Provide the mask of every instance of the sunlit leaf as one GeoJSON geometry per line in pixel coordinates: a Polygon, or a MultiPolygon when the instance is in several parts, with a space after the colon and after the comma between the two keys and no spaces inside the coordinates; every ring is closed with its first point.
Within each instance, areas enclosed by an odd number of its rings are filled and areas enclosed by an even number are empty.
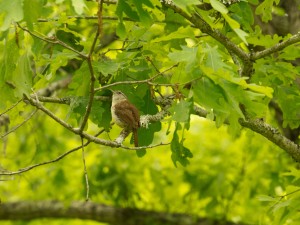
{"type": "Polygon", "coordinates": [[[80,15],[81,15],[86,7],[84,0],[72,0],[72,4],[74,8],[76,13],[80,15]]]}
{"type": "Polygon", "coordinates": [[[190,102],[184,101],[180,101],[174,108],[174,112],[173,119],[178,122],[187,122],[189,121],[191,106],[192,104],[190,102]]]}
{"type": "Polygon", "coordinates": [[[3,16],[4,16],[4,22],[3,20],[1,27],[0,25],[0,30],[4,31],[5,30],[9,28],[12,22],[18,22],[23,19],[24,15],[22,5],[23,0],[14,0],[12,1],[0,0],[0,15],[3,16]]]}
{"type": "Polygon", "coordinates": [[[154,42],[159,42],[172,40],[177,39],[185,38],[194,36],[194,34],[193,29],[192,29],[189,27],[179,27],[179,29],[177,31],[173,32],[168,35],[159,37],[151,41],[154,42]]]}
{"type": "Polygon", "coordinates": [[[213,8],[223,14],[227,14],[228,12],[228,10],[224,4],[217,0],[210,0],[210,2],[213,8]]]}
{"type": "Polygon", "coordinates": [[[199,1],[197,0],[173,0],[173,2],[177,5],[182,8],[187,8],[188,6],[195,5],[199,4],[199,1]]]}

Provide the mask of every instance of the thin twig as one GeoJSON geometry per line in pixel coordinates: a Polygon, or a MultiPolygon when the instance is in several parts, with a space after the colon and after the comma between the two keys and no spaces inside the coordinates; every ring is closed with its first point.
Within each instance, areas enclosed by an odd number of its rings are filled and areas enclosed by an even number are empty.
{"type": "Polygon", "coordinates": [[[11,133],[15,131],[20,127],[30,120],[34,115],[37,111],[37,109],[35,109],[23,122],[16,126],[12,129],[0,136],[0,139],[2,139],[11,133]]]}
{"type": "Polygon", "coordinates": [[[151,145],[147,146],[131,147],[126,146],[122,145],[120,147],[127,150],[132,150],[134,151],[144,149],[155,148],[161,146],[169,145],[172,143],[161,143],[159,144],[151,145]]]}
{"type": "Polygon", "coordinates": [[[106,55],[108,52],[113,51],[134,51],[139,50],[143,48],[143,46],[137,46],[139,47],[128,48],[124,47],[126,48],[108,48],[104,53],[103,51],[103,55],[106,55]]]}
{"type": "Polygon", "coordinates": [[[163,84],[158,83],[148,82],[147,83],[153,86],[159,86],[170,87],[179,86],[183,86],[196,81],[204,77],[202,76],[195,78],[189,81],[182,83],[177,83],[171,84],[167,83],[163,84]]]}
{"type": "MultiPolygon", "coordinates": [[[[56,158],[52,160],[36,164],[20,169],[17,171],[10,172],[6,170],[5,172],[3,171],[0,172],[0,175],[15,175],[23,173],[33,169],[37,167],[53,163],[58,161],[62,159],[73,152],[77,151],[87,146],[92,142],[88,140],[85,144],[81,145],[70,150],[64,153],[56,158]]],[[[100,130],[94,137],[96,137],[103,133],[106,130],[104,129],[100,130]]]]}
{"type": "Polygon", "coordinates": [[[78,51],[65,43],[54,37],[49,38],[47,37],[43,37],[39,35],[38,35],[17,23],[18,27],[24,31],[28,33],[32,36],[37,38],[43,41],[48,43],[60,45],[67,49],[68,49],[76,53],[81,57],[84,59],[87,59],[87,56],[84,54],[78,51]]]}
{"type": "MultiPolygon", "coordinates": [[[[72,19],[85,20],[98,20],[98,16],[68,16],[68,19],[72,19]]],[[[44,18],[40,18],[36,21],[41,22],[46,22],[57,21],[60,19],[57,17],[48,19],[44,18]]],[[[103,19],[108,20],[115,20],[115,21],[119,19],[118,17],[108,16],[103,16],[103,19]]],[[[125,17],[124,16],[123,20],[129,21],[133,21],[135,20],[125,17]]]]}
{"type": "Polygon", "coordinates": [[[79,129],[79,133],[82,133],[83,130],[86,125],[92,108],[95,92],[94,88],[95,84],[96,76],[95,78],[94,70],[92,64],[92,56],[98,39],[101,31],[102,31],[102,0],[99,0],[98,7],[98,14],[97,12],[98,18],[98,22],[99,22],[95,36],[87,58],[88,67],[90,72],[90,84],[89,99],[83,119],[81,125],[79,129]]]}
{"type": "Polygon", "coordinates": [[[154,63],[150,57],[146,57],[146,60],[149,61],[154,68],[158,74],[161,74],[160,70],[156,67],[154,63]]]}
{"type": "Polygon", "coordinates": [[[102,13],[103,9],[103,0],[99,0],[98,5],[98,10],[97,14],[98,20],[98,31],[99,35],[103,35],[103,17],[102,13]]]}
{"type": "Polygon", "coordinates": [[[106,85],[95,89],[95,92],[98,91],[110,88],[111,87],[120,85],[125,84],[134,84],[149,83],[153,80],[157,78],[159,76],[172,69],[173,69],[173,68],[178,66],[178,63],[175,64],[168,68],[163,71],[156,74],[152,77],[148,79],[143,80],[131,81],[123,81],[115,82],[111,84],[106,85]]]}
{"type": "Polygon", "coordinates": [[[4,113],[5,114],[14,108],[22,101],[24,100],[22,99],[19,100],[10,107],[3,112],[1,113],[0,114],[1,117],[4,113]]]}
{"type": "MultiPolygon", "coordinates": [[[[64,98],[50,97],[38,96],[38,100],[41,102],[52,103],[63,104],[70,105],[73,98],[75,97],[62,97],[64,98]]],[[[94,100],[101,101],[109,101],[112,99],[108,96],[94,96],[94,100]]],[[[25,102],[29,100],[24,100],[25,102]]],[[[75,98],[76,100],[76,97],[75,98]]]]}
{"type": "Polygon", "coordinates": [[[90,57],[87,61],[90,73],[90,88],[89,99],[88,104],[87,104],[85,113],[83,117],[83,119],[81,125],[79,129],[79,133],[83,133],[82,132],[87,123],[92,107],[95,93],[94,89],[95,83],[96,77],[95,79],[94,71],[90,57]]]}
{"type": "Polygon", "coordinates": [[[82,150],[82,157],[84,170],[84,174],[86,183],[86,201],[89,201],[89,184],[87,171],[86,167],[85,154],[84,149],[84,145],[83,138],[81,138],[82,150]]]}
{"type": "MultiPolygon", "coordinates": [[[[71,153],[76,151],[82,148],[82,145],[79,146],[68,151],[56,158],[52,160],[36,164],[17,170],[19,171],[5,172],[0,172],[0,175],[15,175],[23,173],[33,169],[37,167],[49,164],[56,162],[60,160],[71,153]]],[[[86,145],[87,145],[91,142],[87,142],[86,145]]]]}
{"type": "Polygon", "coordinates": [[[38,100],[41,102],[55,103],[59,104],[63,104],[70,105],[71,103],[72,97],[62,97],[64,98],[50,97],[38,96],[38,100]]]}
{"type": "Polygon", "coordinates": [[[277,197],[284,198],[288,196],[291,195],[300,191],[300,189],[298,189],[296,190],[291,192],[284,195],[279,196],[277,197]]]}

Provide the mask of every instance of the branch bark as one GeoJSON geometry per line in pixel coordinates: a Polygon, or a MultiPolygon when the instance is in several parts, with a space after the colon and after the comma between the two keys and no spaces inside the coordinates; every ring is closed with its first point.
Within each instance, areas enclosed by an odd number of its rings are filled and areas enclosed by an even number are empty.
{"type": "Polygon", "coordinates": [[[177,213],[171,213],[151,211],[129,208],[120,208],[89,202],[75,202],[68,204],[64,204],[63,202],[55,201],[41,201],[37,202],[24,202],[2,203],[0,206],[0,220],[31,220],[44,218],[59,219],[74,219],[91,220],[116,225],[133,225],[131,224],[148,225],[152,224],[161,225],[222,225],[243,225],[221,220],[213,220],[206,218],[201,218],[185,214],[177,213]]]}
{"type": "MultiPolygon", "coordinates": [[[[266,123],[263,120],[259,119],[240,119],[239,122],[241,126],[249,129],[263,136],[269,140],[288,153],[292,158],[298,162],[300,162],[300,146],[295,143],[287,138],[283,135],[277,129],[266,123]]],[[[194,109],[194,113],[199,116],[204,118],[208,115],[207,111],[199,107],[195,106],[194,109]]]]}

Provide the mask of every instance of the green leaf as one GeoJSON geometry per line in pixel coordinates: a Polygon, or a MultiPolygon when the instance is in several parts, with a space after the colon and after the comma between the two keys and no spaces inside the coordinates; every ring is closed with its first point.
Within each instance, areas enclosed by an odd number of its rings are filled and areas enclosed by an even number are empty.
{"type": "Polygon", "coordinates": [[[236,29],[240,28],[240,24],[229,16],[230,15],[224,14],[222,14],[224,18],[229,25],[233,30],[236,29]]]}
{"type": "Polygon", "coordinates": [[[36,23],[37,19],[41,16],[44,3],[43,1],[39,0],[24,0],[23,4],[24,18],[25,22],[26,20],[27,27],[31,30],[33,30],[33,24],[36,23]]]}
{"type": "Polygon", "coordinates": [[[234,4],[230,5],[230,11],[233,12],[229,15],[234,19],[245,29],[249,31],[252,31],[252,26],[254,22],[253,10],[251,8],[251,4],[249,4],[246,2],[241,2],[234,4]]]}
{"type": "Polygon", "coordinates": [[[90,82],[89,76],[90,72],[87,63],[83,63],[80,68],[76,71],[74,76],[72,78],[72,83],[68,86],[70,90],[70,94],[76,96],[87,96],[89,92],[89,88],[90,82]]]}
{"type": "Polygon", "coordinates": [[[211,47],[208,43],[206,43],[204,48],[202,52],[206,54],[206,66],[213,69],[215,71],[219,70],[220,69],[229,68],[227,64],[224,63],[218,50],[218,46],[211,47]]]}
{"type": "Polygon", "coordinates": [[[282,208],[287,208],[292,202],[292,200],[290,199],[280,202],[277,202],[274,206],[272,211],[274,212],[272,213],[277,213],[275,212],[282,208]]]}
{"type": "Polygon", "coordinates": [[[258,15],[262,15],[262,20],[263,22],[267,22],[272,19],[272,10],[274,2],[278,1],[276,0],[265,0],[256,8],[255,13],[258,15]]]}
{"type": "MultiPolygon", "coordinates": [[[[86,107],[88,102],[88,98],[87,97],[77,96],[72,98],[71,97],[71,101],[69,111],[66,119],[70,119],[69,118],[72,114],[75,115],[76,119],[78,123],[79,124],[82,117],[85,113],[86,111],[86,107]]],[[[101,116],[101,115],[102,114],[98,115],[101,116]]]]}
{"type": "Polygon", "coordinates": [[[176,39],[180,39],[185,38],[192,37],[194,36],[194,32],[192,28],[188,26],[184,27],[179,27],[179,29],[178,30],[171,33],[167,35],[161,36],[152,40],[151,42],[159,42],[168,41],[176,39]]]}
{"type": "Polygon", "coordinates": [[[210,0],[211,5],[214,9],[223,14],[227,14],[228,12],[228,10],[224,4],[217,0],[210,0]]]}
{"type": "Polygon", "coordinates": [[[250,33],[249,37],[247,39],[248,43],[259,46],[270,47],[282,41],[283,39],[283,37],[276,34],[272,35],[263,35],[261,30],[257,25],[255,28],[255,32],[250,33]]]}
{"type": "Polygon", "coordinates": [[[63,51],[56,54],[50,59],[48,60],[51,62],[50,67],[51,76],[55,77],[56,73],[57,70],[63,66],[66,66],[69,60],[73,58],[77,58],[77,55],[74,53],[68,50],[63,50],[63,51]]]}
{"type": "Polygon", "coordinates": [[[214,109],[220,111],[226,112],[226,111],[221,103],[225,101],[226,95],[224,91],[221,86],[214,84],[214,82],[210,79],[205,77],[198,81],[194,83],[193,88],[194,86],[193,90],[195,97],[195,101],[199,104],[203,106],[208,109],[214,109]]]}
{"type": "Polygon", "coordinates": [[[238,28],[232,30],[234,30],[234,31],[243,42],[247,45],[248,45],[248,43],[246,39],[247,36],[249,36],[249,34],[242,30],[238,28]]]}
{"type": "Polygon", "coordinates": [[[117,2],[117,6],[116,13],[120,19],[121,22],[123,17],[123,13],[124,13],[130,18],[135,21],[139,21],[140,18],[139,17],[136,11],[132,10],[135,9],[127,3],[127,1],[123,0],[125,1],[119,1],[117,2]]]}
{"type": "Polygon", "coordinates": [[[95,64],[94,65],[97,69],[97,71],[101,73],[105,76],[109,75],[110,74],[115,74],[118,70],[121,65],[118,62],[110,60],[102,60],[98,62],[93,63],[95,64]]]}
{"type": "Polygon", "coordinates": [[[140,20],[145,26],[150,26],[153,22],[152,18],[151,17],[149,12],[143,8],[143,4],[147,5],[148,7],[153,8],[151,1],[147,0],[139,1],[141,0],[132,0],[137,9],[140,20]]]}
{"type": "Polygon", "coordinates": [[[292,86],[288,87],[284,86],[278,86],[276,90],[276,97],[281,109],[282,109],[283,113],[283,126],[285,127],[290,126],[290,128],[295,129],[299,127],[300,125],[300,92],[298,87],[292,86]]]}
{"type": "MultiPolygon", "coordinates": [[[[154,103],[149,90],[147,86],[142,85],[137,88],[137,89],[133,94],[136,96],[143,96],[142,101],[139,97],[140,103],[136,101],[132,102],[134,105],[139,106],[140,111],[141,115],[146,114],[154,115],[158,112],[158,108],[155,103],[154,103]]],[[[138,129],[139,146],[145,146],[150,145],[153,141],[156,132],[160,131],[162,126],[160,122],[155,122],[157,123],[153,123],[149,124],[148,128],[147,128],[142,127],[138,129]]]]}
{"type": "Polygon", "coordinates": [[[74,8],[76,13],[79,15],[83,14],[85,7],[86,9],[86,5],[84,1],[85,0],[72,0],[72,5],[74,8]]]}
{"type": "Polygon", "coordinates": [[[245,44],[248,45],[247,41],[245,37],[249,36],[246,32],[240,29],[240,24],[235,20],[230,17],[226,14],[222,14],[224,18],[229,25],[232,29],[245,44]]]}
{"type": "Polygon", "coordinates": [[[184,100],[181,100],[178,104],[174,106],[174,111],[173,120],[177,121],[178,122],[188,122],[190,118],[190,114],[192,103],[188,102],[184,100]]]}
{"type": "Polygon", "coordinates": [[[144,154],[145,156],[147,152],[146,149],[138,149],[140,150],[136,150],[136,155],[140,158],[144,156],[144,154]]]}
{"type": "Polygon", "coordinates": [[[32,82],[32,74],[29,57],[26,53],[20,56],[19,54],[19,50],[13,39],[7,42],[6,47],[4,51],[4,55],[2,69],[3,82],[5,83],[6,88],[7,88],[14,92],[15,97],[19,98],[23,97],[23,94],[27,95],[31,92],[32,82]]]}
{"type": "MultiPolygon", "coordinates": [[[[100,101],[94,101],[92,107],[91,111],[90,118],[94,123],[98,125],[98,127],[103,127],[103,124],[102,124],[104,120],[108,120],[111,121],[110,110],[105,110],[104,106],[103,108],[103,103],[100,101]],[[105,111],[109,111],[109,113],[105,113],[105,111]]],[[[109,109],[109,107],[107,107],[105,108],[109,109]]],[[[85,112],[86,111],[82,112],[85,113],[85,112]]]]}
{"type": "Polygon", "coordinates": [[[7,103],[11,103],[17,100],[18,97],[15,94],[16,85],[14,83],[14,79],[13,75],[15,74],[16,67],[16,63],[14,62],[17,62],[20,56],[19,50],[17,45],[14,39],[11,39],[7,40],[2,50],[2,54],[0,58],[0,86],[1,90],[0,99],[0,107],[4,109],[7,103]]]}
{"type": "Polygon", "coordinates": [[[123,22],[119,22],[116,29],[116,32],[119,37],[123,39],[125,38],[127,33],[126,34],[126,29],[124,24],[123,22]]]}
{"type": "Polygon", "coordinates": [[[193,156],[193,155],[189,149],[184,146],[183,145],[183,140],[179,142],[179,138],[177,132],[177,131],[179,127],[180,126],[176,125],[176,128],[173,134],[173,138],[171,142],[171,152],[172,150],[171,158],[176,168],[177,166],[177,162],[179,162],[182,166],[186,166],[190,163],[189,162],[188,158],[192,158],[193,156]]]}
{"type": "Polygon", "coordinates": [[[15,92],[16,96],[21,97],[23,96],[23,94],[29,95],[31,93],[32,81],[32,72],[31,70],[29,57],[25,54],[24,54],[18,60],[16,69],[13,74],[13,82],[16,86],[15,92]]]}
{"type": "Polygon", "coordinates": [[[169,53],[168,56],[169,58],[175,62],[190,62],[195,60],[197,54],[198,48],[190,48],[185,46],[181,46],[182,48],[182,50],[181,51],[177,51],[169,53]]]}
{"type": "Polygon", "coordinates": [[[246,83],[247,84],[241,85],[245,88],[248,88],[253,91],[259,93],[263,94],[268,97],[271,98],[273,97],[273,88],[265,86],[262,86],[251,83],[250,84],[246,83]]]}
{"type": "MultiPolygon", "coordinates": [[[[299,46],[295,45],[293,45],[286,47],[286,48],[281,51],[280,51],[279,55],[280,59],[289,60],[294,60],[298,58],[300,54],[300,50],[299,46]]],[[[287,64],[284,65],[288,66],[287,64]]]]}
{"type": "Polygon", "coordinates": [[[3,17],[4,19],[4,21],[0,23],[1,24],[0,29],[2,31],[4,31],[8,29],[13,21],[16,22],[18,22],[22,20],[24,15],[22,6],[23,4],[23,0],[13,0],[9,1],[5,0],[0,0],[0,18],[3,17]]]}
{"type": "Polygon", "coordinates": [[[218,81],[218,84],[214,83],[211,79],[205,77],[198,81],[193,84],[193,89],[195,102],[204,107],[209,111],[213,110],[216,117],[216,126],[219,127],[224,123],[227,118],[230,123],[230,133],[235,136],[239,134],[240,128],[238,121],[239,118],[244,118],[243,114],[239,107],[239,102],[242,88],[234,84],[222,79],[218,81]]]}
{"type": "Polygon", "coordinates": [[[196,5],[200,3],[199,2],[198,0],[173,0],[173,1],[178,7],[186,9],[188,6],[196,5]]]}

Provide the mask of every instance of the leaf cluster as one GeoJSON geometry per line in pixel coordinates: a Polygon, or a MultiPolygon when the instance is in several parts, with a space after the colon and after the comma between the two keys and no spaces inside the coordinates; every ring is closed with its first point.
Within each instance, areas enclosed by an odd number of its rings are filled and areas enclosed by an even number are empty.
{"type": "MultiPolygon", "coordinates": [[[[253,222],[250,217],[261,204],[253,200],[258,193],[277,195],[279,187],[291,193],[297,189],[298,183],[288,178],[298,176],[295,168],[280,178],[279,171],[290,162],[287,157],[269,150],[277,145],[298,161],[300,160],[299,138],[300,116],[300,91],[298,62],[300,35],[266,35],[254,22],[257,15],[264,21],[272,20],[272,8],[279,4],[279,0],[252,1],[184,0],[129,0],[121,1],[45,0],[22,0],[10,1],[0,0],[0,117],[10,118],[0,128],[0,136],[3,141],[3,159],[0,169],[3,176],[22,173],[19,169],[35,163],[39,166],[56,162],[66,156],[70,157],[61,167],[54,164],[34,174],[29,172],[31,181],[22,185],[34,190],[42,188],[42,192],[34,198],[55,197],[57,192],[44,186],[45,179],[36,179],[42,175],[47,176],[64,194],[57,196],[64,200],[81,197],[83,191],[69,190],[66,186],[90,189],[92,198],[98,201],[119,206],[125,205],[158,210],[175,211],[185,204],[184,212],[190,212],[189,200],[195,204],[194,214],[210,217],[253,222]],[[152,116],[152,122],[139,130],[140,148],[131,148],[128,140],[121,144],[113,141],[121,130],[111,125],[110,102],[112,92],[108,89],[121,90],[143,115],[152,116]],[[146,151],[153,143],[157,146],[170,143],[167,147],[157,147],[169,151],[160,153],[146,151]],[[265,139],[243,131],[244,126],[268,139],[276,145],[263,143],[265,139]],[[128,151],[118,152],[111,150],[106,152],[108,146],[134,150],[137,158],[128,151]],[[87,180],[87,173],[81,180],[82,166],[81,156],[91,178],[87,180]],[[84,146],[89,150],[85,163],[84,146]],[[219,130],[210,127],[210,122],[214,123],[219,130]],[[262,179],[255,177],[257,168],[262,179]],[[195,116],[205,118],[201,121],[195,120],[195,116]],[[174,169],[174,165],[179,168],[188,167],[179,171],[174,169]],[[224,124],[231,136],[226,136],[224,124]],[[75,152],[82,148],[82,155],[75,152]],[[48,161],[62,154],[57,160],[48,161]],[[81,181],[71,179],[73,175],[81,181]],[[244,208],[250,205],[248,213],[244,208]],[[66,155],[66,149],[71,149],[66,155]]],[[[298,222],[295,207],[299,201],[297,195],[290,195],[287,200],[273,206],[265,221],[275,220],[281,225],[290,218],[298,222]]],[[[31,194],[21,193],[20,198],[31,198],[31,194]]],[[[262,201],[274,202],[276,198],[261,198],[262,201]]],[[[3,189],[13,195],[7,186],[3,189]]]]}

